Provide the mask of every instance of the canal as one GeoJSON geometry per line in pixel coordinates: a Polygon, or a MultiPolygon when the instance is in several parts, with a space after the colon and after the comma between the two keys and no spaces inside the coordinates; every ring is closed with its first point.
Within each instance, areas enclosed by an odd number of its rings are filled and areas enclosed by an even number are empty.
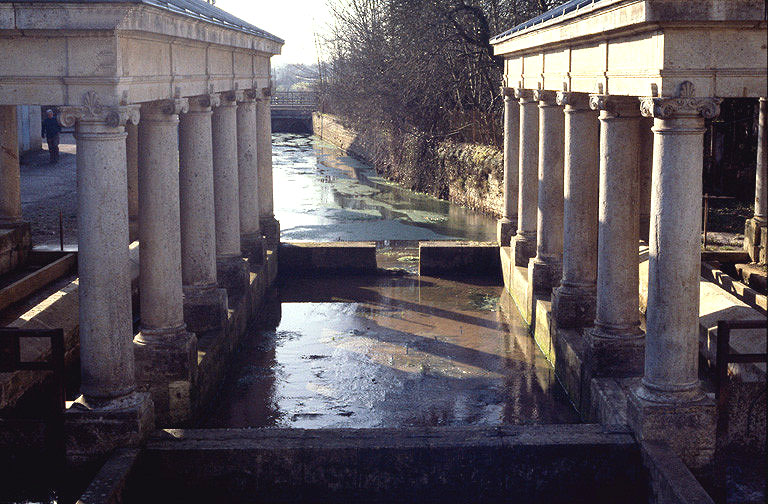
{"type": "Polygon", "coordinates": [[[502,312],[500,298],[505,294],[499,278],[437,278],[418,275],[418,240],[495,240],[495,219],[435,198],[409,191],[379,177],[374,170],[323,141],[308,135],[274,134],[275,213],[282,225],[281,241],[376,241],[380,275],[281,279],[260,326],[253,326],[245,337],[217,406],[197,426],[210,428],[241,427],[347,428],[571,423],[579,421],[553,371],[529,334],[513,306],[502,312]]]}

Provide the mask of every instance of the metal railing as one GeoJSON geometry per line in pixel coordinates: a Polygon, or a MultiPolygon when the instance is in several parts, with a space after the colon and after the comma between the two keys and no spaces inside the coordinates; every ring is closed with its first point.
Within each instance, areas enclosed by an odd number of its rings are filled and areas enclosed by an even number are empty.
{"type": "Polygon", "coordinates": [[[281,92],[275,92],[271,98],[271,107],[281,109],[299,109],[314,110],[318,108],[319,99],[318,98],[317,93],[309,91],[285,91],[281,92]]]}
{"type": "Polygon", "coordinates": [[[730,354],[730,334],[732,330],[755,329],[763,329],[768,328],[768,319],[762,320],[734,321],[718,321],[717,332],[716,377],[716,396],[717,418],[715,454],[715,501],[719,503],[725,503],[727,495],[726,489],[727,461],[725,450],[725,445],[728,435],[728,401],[729,397],[728,376],[728,363],[768,363],[768,353],[756,353],[730,354]]]}
{"type": "Polygon", "coordinates": [[[29,371],[52,371],[53,388],[52,401],[49,407],[43,406],[44,411],[42,419],[26,419],[22,421],[37,422],[43,421],[47,425],[45,437],[45,447],[54,459],[62,464],[66,462],[66,452],[64,434],[64,416],[66,395],[65,380],[65,353],[63,329],[49,329],[45,330],[2,327],[0,331],[0,372],[29,371]],[[50,338],[50,354],[48,360],[30,361],[21,360],[21,342],[22,338],[50,338]]]}

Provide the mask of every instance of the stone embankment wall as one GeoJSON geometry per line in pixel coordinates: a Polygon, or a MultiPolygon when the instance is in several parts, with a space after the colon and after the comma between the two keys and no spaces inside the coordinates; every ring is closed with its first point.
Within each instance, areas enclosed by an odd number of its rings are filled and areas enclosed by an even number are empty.
{"type": "Polygon", "coordinates": [[[503,201],[503,153],[493,146],[478,145],[431,138],[420,132],[396,135],[383,126],[374,124],[360,129],[348,124],[339,117],[327,114],[314,113],[313,126],[315,135],[339,147],[351,155],[373,166],[378,173],[413,190],[429,194],[497,217],[501,217],[503,201]]]}

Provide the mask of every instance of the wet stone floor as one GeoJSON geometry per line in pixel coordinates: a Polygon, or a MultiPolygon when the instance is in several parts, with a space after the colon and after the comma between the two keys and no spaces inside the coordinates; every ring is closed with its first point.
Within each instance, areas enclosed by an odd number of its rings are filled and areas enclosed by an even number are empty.
{"type": "Polygon", "coordinates": [[[389,272],[376,276],[306,279],[284,282],[278,289],[278,298],[270,309],[273,323],[261,328],[254,327],[245,337],[218,405],[199,427],[368,428],[372,427],[573,423],[579,420],[552,370],[516,315],[502,313],[499,303],[504,288],[486,280],[449,280],[389,272]]]}

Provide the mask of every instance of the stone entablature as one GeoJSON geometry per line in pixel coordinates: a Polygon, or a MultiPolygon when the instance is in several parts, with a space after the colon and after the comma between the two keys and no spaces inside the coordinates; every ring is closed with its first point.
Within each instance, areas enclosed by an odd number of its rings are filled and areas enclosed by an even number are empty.
{"type": "Polygon", "coordinates": [[[0,2],[0,104],[65,105],[80,105],[85,92],[96,91],[105,106],[135,103],[239,89],[261,89],[270,86],[270,57],[280,53],[282,40],[270,35],[259,36],[234,28],[230,28],[143,3],[131,2],[30,2],[20,3],[0,2]]]}
{"type": "Polygon", "coordinates": [[[601,0],[537,25],[509,34],[502,34],[491,40],[495,54],[505,57],[504,76],[509,87],[634,96],[675,96],[681,81],[692,81],[698,96],[739,97],[756,97],[764,95],[768,81],[766,77],[767,37],[764,3],[754,0],[683,2],[667,0],[601,0]]]}

